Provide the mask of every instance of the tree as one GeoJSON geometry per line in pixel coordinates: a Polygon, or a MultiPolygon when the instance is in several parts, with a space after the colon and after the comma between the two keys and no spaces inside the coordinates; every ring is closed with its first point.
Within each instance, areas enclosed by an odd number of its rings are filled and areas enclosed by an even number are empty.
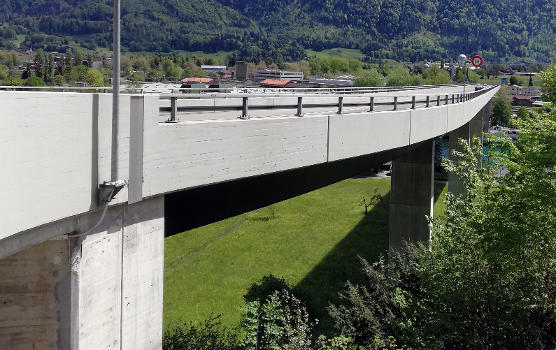
{"type": "Polygon", "coordinates": [[[541,78],[543,81],[542,86],[543,96],[543,100],[553,102],[551,103],[556,103],[556,62],[547,69],[541,73],[541,78]]]}
{"type": "Polygon", "coordinates": [[[290,292],[285,289],[280,291],[276,291],[265,299],[249,302],[243,307],[244,313],[242,318],[241,325],[246,331],[246,335],[242,342],[245,349],[292,350],[312,350],[311,330],[315,324],[309,320],[309,315],[307,310],[303,303],[290,292]]]}
{"type": "Polygon", "coordinates": [[[476,138],[472,147],[462,142],[463,151],[456,154],[457,161],[446,160],[448,170],[457,174],[466,189],[466,196],[447,195],[447,208],[444,216],[432,220],[432,242],[430,248],[424,245],[409,244],[399,250],[390,251],[388,259],[372,264],[363,261],[364,282],[358,285],[348,284],[340,295],[343,303],[329,307],[339,331],[367,349],[384,349],[386,344],[393,349],[553,349],[556,345],[556,201],[556,115],[545,114],[533,119],[517,120],[517,126],[523,131],[515,142],[504,139],[488,140],[491,151],[481,167],[477,159],[483,157],[483,144],[476,138]],[[501,165],[508,170],[504,175],[498,175],[501,165]]]}
{"type": "Polygon", "coordinates": [[[44,77],[44,73],[46,62],[45,55],[42,49],[38,49],[35,54],[34,61],[35,69],[34,67],[35,75],[36,77],[42,78],[44,77]]]}
{"type": "Polygon", "coordinates": [[[23,81],[22,79],[15,77],[8,77],[4,79],[3,84],[3,85],[8,86],[22,86],[24,82],[23,81]]]}
{"type": "Polygon", "coordinates": [[[4,66],[5,65],[0,64],[0,81],[6,79],[7,77],[7,73],[8,67],[4,66]]]}
{"type": "Polygon", "coordinates": [[[461,68],[457,68],[456,71],[454,78],[454,80],[459,83],[460,83],[464,82],[465,78],[465,74],[464,74],[462,69],[461,68]]]}
{"type": "Polygon", "coordinates": [[[510,104],[502,97],[497,97],[494,103],[491,117],[491,121],[493,125],[497,125],[506,126],[508,125],[511,118],[511,114],[512,112],[510,104]]]}
{"type": "Polygon", "coordinates": [[[384,85],[382,75],[375,70],[377,69],[371,69],[369,70],[361,71],[361,72],[355,81],[355,86],[362,87],[378,87],[384,85]]]}
{"type": "Polygon", "coordinates": [[[63,69],[62,67],[63,75],[68,82],[71,78],[73,63],[72,52],[69,48],[66,52],[65,57],[63,63],[63,69]]]}
{"type": "Polygon", "coordinates": [[[468,81],[471,83],[478,83],[480,79],[480,76],[472,70],[468,69],[468,81]]]}
{"type": "Polygon", "coordinates": [[[386,81],[386,86],[402,86],[419,85],[422,83],[422,79],[420,76],[410,73],[408,69],[400,67],[392,69],[388,74],[386,81]]]}
{"type": "Polygon", "coordinates": [[[509,83],[512,85],[523,85],[523,81],[516,76],[512,75],[510,78],[509,83]]]}
{"type": "Polygon", "coordinates": [[[85,74],[83,80],[87,82],[89,86],[96,87],[104,86],[104,77],[101,72],[93,68],[89,68],[85,74]]]}
{"type": "Polygon", "coordinates": [[[529,113],[526,107],[522,106],[518,109],[517,113],[517,118],[522,119],[524,119],[528,117],[529,115],[529,113]]]}
{"type": "Polygon", "coordinates": [[[43,79],[40,78],[36,76],[35,76],[28,78],[24,83],[25,86],[32,86],[30,87],[39,86],[45,86],[46,84],[43,79]]]}
{"type": "Polygon", "coordinates": [[[433,67],[426,69],[423,73],[423,75],[425,79],[425,83],[434,85],[443,84],[449,84],[450,82],[450,77],[449,73],[445,70],[441,69],[437,66],[433,66],[433,67]]]}

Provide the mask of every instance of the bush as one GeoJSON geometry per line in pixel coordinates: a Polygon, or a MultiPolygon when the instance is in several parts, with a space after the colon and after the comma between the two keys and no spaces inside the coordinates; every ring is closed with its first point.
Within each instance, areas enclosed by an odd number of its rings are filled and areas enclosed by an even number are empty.
{"type": "Polygon", "coordinates": [[[21,86],[25,83],[24,82],[22,79],[15,77],[8,77],[4,79],[3,84],[3,85],[8,86],[21,86]]]}
{"type": "Polygon", "coordinates": [[[238,350],[243,349],[239,344],[239,337],[237,332],[221,327],[220,319],[220,315],[216,316],[212,316],[202,323],[196,324],[194,323],[182,322],[172,327],[166,329],[163,336],[163,350],[169,350],[238,350]]]}
{"type": "Polygon", "coordinates": [[[412,86],[421,85],[423,81],[421,75],[412,74],[405,68],[398,67],[400,68],[395,68],[390,71],[387,76],[387,86],[412,86]]]}
{"type": "Polygon", "coordinates": [[[33,87],[36,86],[45,86],[46,84],[43,79],[42,79],[38,77],[34,76],[25,80],[24,85],[33,87]]]}
{"type": "Polygon", "coordinates": [[[258,301],[249,302],[242,308],[245,312],[242,318],[241,325],[246,333],[241,343],[246,349],[285,350],[311,350],[312,346],[311,331],[316,323],[310,321],[308,312],[304,304],[286,289],[280,291],[276,291],[263,301],[258,301]]]}
{"type": "Polygon", "coordinates": [[[445,70],[441,69],[436,66],[434,66],[430,68],[425,70],[423,75],[425,79],[425,83],[434,85],[443,84],[449,84],[451,79],[450,78],[450,74],[445,70]]]}
{"type": "Polygon", "coordinates": [[[278,278],[271,274],[262,277],[258,282],[254,283],[248,288],[247,292],[243,297],[246,302],[251,302],[255,301],[264,302],[269,296],[273,294],[277,291],[285,290],[291,293],[292,289],[284,278],[278,278]]]}
{"type": "Polygon", "coordinates": [[[364,282],[360,285],[348,284],[340,294],[342,304],[330,306],[330,313],[342,334],[353,338],[355,343],[371,349],[388,348],[421,349],[554,349],[556,344],[556,187],[556,119],[553,115],[539,115],[535,119],[517,120],[516,124],[522,131],[516,142],[500,139],[489,145],[492,150],[496,146],[500,151],[491,151],[481,168],[477,160],[483,157],[483,144],[476,138],[473,147],[461,142],[462,151],[446,162],[447,169],[457,175],[467,191],[463,196],[447,195],[447,208],[444,216],[432,221],[433,237],[430,250],[423,246],[407,245],[400,250],[390,252],[389,261],[382,260],[372,266],[363,260],[364,282]],[[509,171],[503,176],[497,175],[501,165],[509,171]]]}
{"type": "Polygon", "coordinates": [[[354,84],[355,86],[360,87],[374,87],[383,86],[383,76],[374,69],[370,70],[362,71],[361,73],[356,80],[354,84]]]}

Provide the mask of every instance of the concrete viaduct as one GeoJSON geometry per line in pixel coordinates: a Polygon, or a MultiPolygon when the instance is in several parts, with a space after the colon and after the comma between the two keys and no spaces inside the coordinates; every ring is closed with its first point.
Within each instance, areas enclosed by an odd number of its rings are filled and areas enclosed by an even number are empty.
{"type": "MultiPolygon", "coordinates": [[[[1,212],[0,248],[0,348],[21,349],[161,349],[162,328],[164,237],[313,190],[393,159],[390,213],[390,246],[395,246],[403,240],[430,240],[430,234],[424,215],[432,216],[434,138],[449,133],[452,145],[457,138],[480,136],[488,123],[490,102],[499,87],[447,85],[416,88],[336,91],[301,91],[234,94],[122,95],[117,132],[112,138],[111,94],[0,91],[0,154],[1,212]],[[99,192],[116,188],[103,186],[115,169],[126,184],[108,204],[99,200],[99,192]]],[[[450,191],[459,192],[457,180],[450,182],[450,191]]]]}

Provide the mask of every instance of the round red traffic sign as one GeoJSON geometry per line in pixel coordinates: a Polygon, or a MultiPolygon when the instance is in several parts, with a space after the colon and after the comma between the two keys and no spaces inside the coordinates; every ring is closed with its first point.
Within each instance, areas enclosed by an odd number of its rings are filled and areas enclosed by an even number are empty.
{"type": "Polygon", "coordinates": [[[471,62],[473,66],[478,67],[482,66],[482,65],[484,61],[482,57],[477,55],[473,57],[472,56],[471,62]]]}

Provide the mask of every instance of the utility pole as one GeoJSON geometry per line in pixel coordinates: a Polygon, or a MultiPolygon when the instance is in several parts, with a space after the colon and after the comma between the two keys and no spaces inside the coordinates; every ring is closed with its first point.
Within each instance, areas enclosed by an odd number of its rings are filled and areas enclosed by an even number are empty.
{"type": "Polygon", "coordinates": [[[119,92],[120,84],[120,0],[114,0],[113,23],[113,58],[112,63],[113,67],[112,86],[113,99],[112,118],[112,138],[111,161],[111,181],[118,181],[118,145],[119,110],[120,90],[119,92]]]}

